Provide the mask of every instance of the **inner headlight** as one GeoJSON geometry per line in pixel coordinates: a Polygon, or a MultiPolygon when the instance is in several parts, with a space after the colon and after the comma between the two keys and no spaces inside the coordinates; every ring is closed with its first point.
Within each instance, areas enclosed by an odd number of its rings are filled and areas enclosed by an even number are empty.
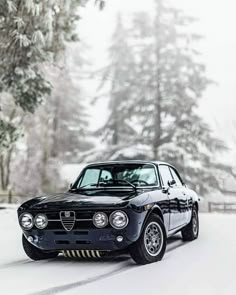
{"type": "Polygon", "coordinates": [[[29,213],[24,213],[20,216],[19,221],[19,222],[23,229],[28,230],[30,230],[33,226],[33,216],[29,213]]]}
{"type": "Polygon", "coordinates": [[[128,223],[128,217],[126,213],[122,211],[114,211],[110,216],[109,220],[112,227],[116,229],[122,229],[126,227],[128,223]]]}
{"type": "Polygon", "coordinates": [[[105,228],[103,227],[107,226],[108,222],[108,218],[106,214],[107,213],[100,212],[98,212],[94,214],[93,219],[93,224],[98,228],[105,228]]]}
{"type": "Polygon", "coordinates": [[[48,219],[46,215],[44,214],[40,214],[42,213],[38,214],[37,214],[35,218],[35,226],[39,229],[44,229],[48,224],[48,219]]]}

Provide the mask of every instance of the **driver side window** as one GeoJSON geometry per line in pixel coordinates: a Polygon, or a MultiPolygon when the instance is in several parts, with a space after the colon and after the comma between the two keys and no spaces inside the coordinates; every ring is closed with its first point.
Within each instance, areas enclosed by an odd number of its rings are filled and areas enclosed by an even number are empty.
{"type": "Polygon", "coordinates": [[[171,172],[171,173],[173,177],[176,182],[176,186],[182,186],[183,185],[182,182],[176,172],[173,168],[170,168],[171,172]]]}
{"type": "Polygon", "coordinates": [[[173,180],[169,167],[165,165],[159,165],[159,170],[163,183],[164,186],[167,187],[168,187],[168,181],[169,181],[173,180]]]}

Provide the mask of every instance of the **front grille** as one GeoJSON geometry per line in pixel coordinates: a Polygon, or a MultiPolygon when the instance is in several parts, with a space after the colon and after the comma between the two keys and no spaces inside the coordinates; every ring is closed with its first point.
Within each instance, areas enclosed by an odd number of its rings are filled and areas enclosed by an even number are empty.
{"type": "MultiPolygon", "coordinates": [[[[45,212],[48,218],[48,224],[46,229],[53,230],[62,230],[62,231],[66,230],[70,231],[71,227],[74,230],[85,230],[92,229],[96,228],[93,223],[93,216],[96,211],[90,211],[92,210],[86,211],[81,211],[83,210],[77,211],[69,211],[75,213],[75,220],[68,218],[64,218],[64,216],[60,216],[60,212],[66,212],[62,210],[57,212],[53,211],[45,212]]],[[[110,212],[106,211],[102,211],[105,212],[109,218],[110,212]]],[[[35,216],[38,213],[40,212],[35,212],[35,216]]],[[[106,227],[110,227],[109,223],[106,227]]]]}
{"type": "MultiPolygon", "coordinates": [[[[81,221],[76,221],[73,227],[73,230],[82,229],[88,229],[95,228],[95,226],[93,224],[92,220],[90,221],[85,221],[79,220],[81,221]]],[[[52,221],[54,220],[49,220],[48,224],[47,229],[51,229],[64,230],[64,228],[60,220],[52,221]]]]}
{"type": "Polygon", "coordinates": [[[60,214],[60,219],[62,224],[65,229],[65,230],[70,231],[73,229],[74,225],[76,220],[75,213],[74,211],[61,211],[60,214]]]}
{"type": "MultiPolygon", "coordinates": [[[[75,211],[75,214],[76,219],[92,219],[95,212],[93,211],[75,211]]],[[[60,220],[60,212],[63,211],[67,211],[65,210],[61,210],[57,212],[51,212],[53,211],[47,212],[46,213],[46,214],[49,220],[60,220]]],[[[75,210],[68,210],[70,211],[74,211],[75,210]]]]}

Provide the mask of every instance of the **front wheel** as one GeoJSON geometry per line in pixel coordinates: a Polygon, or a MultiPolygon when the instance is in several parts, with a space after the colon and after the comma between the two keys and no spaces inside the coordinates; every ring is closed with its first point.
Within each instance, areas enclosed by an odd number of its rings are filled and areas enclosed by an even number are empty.
{"type": "Polygon", "coordinates": [[[161,260],[164,255],[166,248],[166,238],[167,240],[166,234],[165,227],[160,217],[156,214],[152,214],[148,219],[145,225],[142,233],[140,237],[137,242],[136,242],[130,246],[130,254],[131,256],[137,264],[146,264],[156,262],[161,260]]]}
{"type": "Polygon", "coordinates": [[[58,256],[58,252],[45,252],[39,249],[29,242],[28,241],[24,235],[22,235],[22,242],[24,250],[27,256],[33,260],[37,261],[38,260],[49,259],[54,258],[58,256]]]}
{"type": "Polygon", "coordinates": [[[192,210],[192,215],[190,223],[182,230],[182,237],[184,241],[190,241],[194,240],[198,238],[199,230],[199,222],[198,211],[195,205],[192,210]]]}

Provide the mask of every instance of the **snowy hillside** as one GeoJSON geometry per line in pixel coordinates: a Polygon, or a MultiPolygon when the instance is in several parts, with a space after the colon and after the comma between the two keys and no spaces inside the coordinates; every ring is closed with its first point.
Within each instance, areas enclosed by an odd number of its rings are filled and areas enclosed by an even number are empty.
{"type": "Polygon", "coordinates": [[[25,294],[40,295],[54,294],[77,295],[89,295],[94,294],[99,295],[142,294],[159,295],[188,294],[194,295],[204,294],[209,295],[236,294],[235,268],[236,262],[236,215],[204,214],[200,215],[201,231],[199,239],[190,243],[183,243],[178,235],[169,241],[166,254],[162,262],[144,266],[136,266],[129,257],[124,256],[98,261],[83,261],[66,259],[62,257],[49,261],[34,262],[29,260],[23,252],[21,245],[21,232],[17,223],[16,212],[13,208],[5,210],[0,210],[0,228],[1,238],[0,249],[1,253],[0,262],[0,295],[21,295],[25,294]]]}

